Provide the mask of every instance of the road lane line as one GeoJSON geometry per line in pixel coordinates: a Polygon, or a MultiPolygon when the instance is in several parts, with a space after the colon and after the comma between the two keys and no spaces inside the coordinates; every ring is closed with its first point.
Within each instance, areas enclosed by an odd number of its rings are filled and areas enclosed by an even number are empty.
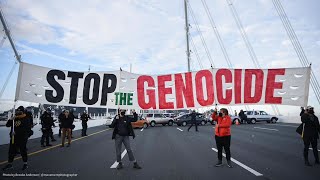
{"type": "Polygon", "coordinates": [[[273,126],[278,126],[289,127],[293,127],[297,128],[299,126],[297,125],[298,126],[291,125],[287,125],[273,124],[265,124],[268,126],[272,125],[273,126]]]}
{"type": "Polygon", "coordinates": [[[254,127],[254,129],[260,129],[267,130],[276,131],[280,131],[277,129],[272,129],[259,127],[254,127]]]}
{"type": "MultiPolygon", "coordinates": [[[[312,150],[314,149],[310,148],[308,149],[312,150]]],[[[319,151],[320,153],[320,150],[318,150],[319,151]]]]}
{"type": "Polygon", "coordinates": [[[177,127],[178,130],[183,131],[182,129],[178,128],[177,127]]]}
{"type": "MultiPolygon", "coordinates": [[[[116,168],[117,167],[119,163],[116,161],[115,162],[110,168],[116,168]]],[[[126,148],[122,153],[121,155],[121,159],[123,159],[124,155],[125,156],[127,152],[126,148]]]]}
{"type": "MultiPolygon", "coordinates": [[[[33,155],[38,154],[42,152],[47,151],[54,148],[62,146],[60,145],[62,144],[58,144],[44,149],[41,149],[41,150],[30,153],[28,153],[28,157],[33,155]]],[[[82,139],[87,138],[96,134],[98,134],[108,130],[109,130],[111,129],[106,129],[101,131],[100,131],[90,134],[87,136],[81,137],[71,141],[72,142],[77,141],[82,139]]],[[[14,158],[14,160],[18,160],[22,158],[21,156],[14,158]]],[[[0,162],[0,165],[5,164],[8,162],[6,161],[2,161],[4,162],[0,162]]]]}
{"type": "Polygon", "coordinates": [[[143,127],[141,130],[141,133],[144,129],[143,127]]]}
{"type": "MultiPolygon", "coordinates": [[[[231,158],[231,161],[240,166],[246,170],[250,172],[256,176],[262,176],[264,175],[260,173],[247,166],[242,163],[238,161],[233,158],[231,158]]],[[[218,150],[214,148],[212,148],[213,151],[218,152],[218,150]]],[[[226,157],[225,153],[223,153],[223,156],[226,157]]]]}

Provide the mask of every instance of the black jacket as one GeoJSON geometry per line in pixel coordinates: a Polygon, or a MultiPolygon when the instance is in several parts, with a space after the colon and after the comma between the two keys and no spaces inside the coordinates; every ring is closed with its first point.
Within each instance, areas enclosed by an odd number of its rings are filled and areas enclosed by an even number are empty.
{"type": "Polygon", "coordinates": [[[320,127],[318,117],[313,114],[308,114],[306,113],[302,115],[301,118],[302,123],[304,123],[304,133],[303,137],[306,138],[315,138],[319,139],[320,127]]]}
{"type": "MultiPolygon", "coordinates": [[[[28,138],[29,136],[30,131],[31,127],[30,121],[29,121],[27,116],[25,115],[27,114],[23,114],[21,115],[17,115],[15,118],[14,122],[15,126],[14,127],[15,137],[18,138],[28,138]]],[[[8,120],[6,124],[6,127],[11,127],[10,135],[10,137],[13,131],[13,120],[11,119],[12,120],[8,120]]]]}
{"type": "Polygon", "coordinates": [[[70,115],[67,117],[64,115],[61,117],[61,128],[67,128],[71,129],[74,121],[74,116],[70,115]]]}
{"type": "MultiPolygon", "coordinates": [[[[119,118],[118,114],[114,119],[110,126],[112,128],[114,128],[112,136],[112,139],[115,139],[115,137],[118,132],[118,127],[117,129],[118,123],[119,122],[117,118],[119,118]]],[[[129,136],[133,136],[134,139],[135,137],[135,135],[131,124],[131,120],[126,116],[125,115],[126,123],[127,126],[126,126],[129,133],[128,137],[129,136]]]]}
{"type": "Polygon", "coordinates": [[[300,116],[302,116],[305,112],[304,108],[302,111],[301,109],[300,116]]]}
{"type": "Polygon", "coordinates": [[[191,113],[191,121],[194,123],[196,123],[196,113],[191,113]]]}
{"type": "Polygon", "coordinates": [[[40,119],[41,119],[42,128],[49,129],[53,128],[51,127],[54,126],[54,122],[52,117],[51,114],[47,113],[49,112],[45,112],[41,115],[40,119]]]}
{"type": "Polygon", "coordinates": [[[82,122],[83,123],[87,123],[88,120],[92,118],[88,115],[89,114],[83,113],[80,118],[82,122]]]}

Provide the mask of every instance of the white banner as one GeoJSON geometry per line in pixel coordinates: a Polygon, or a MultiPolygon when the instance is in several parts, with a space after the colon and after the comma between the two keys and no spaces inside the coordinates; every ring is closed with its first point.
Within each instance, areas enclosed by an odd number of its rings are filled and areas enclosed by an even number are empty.
{"type": "Polygon", "coordinates": [[[160,75],[140,75],[122,71],[100,72],[77,72],[64,70],[52,69],[24,63],[20,64],[18,81],[16,93],[16,100],[48,104],[52,104],[70,106],[86,106],[115,108],[138,109],[184,109],[197,108],[216,105],[248,105],[252,104],[257,105],[272,104],[302,106],[306,106],[308,101],[309,86],[310,78],[310,67],[302,68],[260,69],[210,69],[193,72],[176,74],[160,75]]]}

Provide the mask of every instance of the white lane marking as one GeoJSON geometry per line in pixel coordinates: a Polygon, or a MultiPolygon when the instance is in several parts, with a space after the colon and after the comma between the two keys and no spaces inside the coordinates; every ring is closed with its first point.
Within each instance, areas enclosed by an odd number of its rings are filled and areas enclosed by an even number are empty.
{"type": "MultiPolygon", "coordinates": [[[[115,162],[110,168],[116,168],[117,167],[119,163],[116,161],[115,162]]],[[[124,155],[125,156],[127,152],[126,148],[122,153],[121,155],[121,159],[123,159],[124,155]]]]}
{"type": "Polygon", "coordinates": [[[141,133],[144,129],[143,127],[141,130],[141,133]]]}
{"type": "MultiPolygon", "coordinates": [[[[231,158],[231,161],[240,166],[246,170],[250,172],[256,176],[262,176],[264,175],[260,173],[247,166],[242,163],[238,161],[233,158],[231,158]]],[[[212,148],[213,151],[218,152],[218,150],[214,148],[212,148]]],[[[223,156],[226,157],[225,153],[223,153],[223,156]]]]}
{"type": "Polygon", "coordinates": [[[277,129],[272,129],[259,127],[253,127],[256,129],[261,129],[275,131],[280,131],[277,129]]]}
{"type": "MultiPolygon", "coordinates": [[[[314,149],[310,148],[308,149],[312,150],[314,149]]],[[[318,150],[319,151],[320,153],[320,150],[318,150]]]]}
{"type": "Polygon", "coordinates": [[[293,127],[297,128],[299,125],[296,126],[292,125],[286,125],[272,124],[265,124],[268,126],[273,125],[274,126],[278,126],[289,127],[293,127]]]}
{"type": "Polygon", "coordinates": [[[177,127],[178,130],[183,131],[182,129],[178,128],[177,127]]]}

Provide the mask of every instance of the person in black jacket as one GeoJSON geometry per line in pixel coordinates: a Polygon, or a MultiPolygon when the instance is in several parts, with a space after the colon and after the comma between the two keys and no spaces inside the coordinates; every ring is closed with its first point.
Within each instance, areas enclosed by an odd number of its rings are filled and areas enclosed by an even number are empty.
{"type": "Polygon", "coordinates": [[[195,128],[198,133],[198,125],[196,121],[196,113],[194,109],[191,114],[191,125],[189,126],[188,131],[190,130],[193,125],[195,125],[195,128]]]}
{"type": "Polygon", "coordinates": [[[52,126],[54,126],[54,124],[53,119],[51,115],[51,111],[50,108],[46,108],[48,109],[41,115],[40,120],[41,118],[41,122],[42,128],[41,128],[43,135],[42,133],[41,142],[41,147],[50,146],[52,146],[49,141],[50,135],[51,137],[52,130],[52,126]],[[46,146],[44,143],[46,140],[46,146]]]}
{"type": "Polygon", "coordinates": [[[80,118],[82,122],[82,136],[87,136],[87,130],[88,126],[87,123],[90,118],[91,120],[91,117],[86,113],[88,112],[84,111],[80,118]]]}
{"type": "Polygon", "coordinates": [[[241,123],[247,122],[247,116],[242,109],[241,109],[239,113],[239,118],[240,116],[241,123]]]}
{"type": "Polygon", "coordinates": [[[128,153],[130,162],[131,161],[135,163],[134,164],[133,168],[140,169],[142,168],[138,165],[138,164],[134,156],[130,146],[129,136],[133,136],[133,138],[135,138],[135,134],[132,127],[130,119],[125,115],[125,110],[120,110],[120,115],[116,115],[111,125],[109,127],[114,128],[112,136],[112,139],[115,139],[115,144],[117,160],[118,164],[117,169],[122,169],[123,165],[121,161],[121,153],[122,143],[123,143],[128,153]]]}
{"type": "Polygon", "coordinates": [[[61,120],[62,136],[62,143],[61,147],[64,147],[65,142],[65,138],[67,135],[68,139],[68,143],[67,147],[69,147],[71,144],[71,131],[74,119],[74,117],[70,115],[68,110],[66,110],[64,114],[64,117],[63,115],[61,120]]]}
{"type": "Polygon", "coordinates": [[[64,116],[65,110],[63,110],[59,115],[58,117],[59,127],[58,137],[61,137],[61,133],[62,129],[61,125],[61,121],[64,116]]]}
{"type": "Polygon", "coordinates": [[[304,107],[301,107],[300,117],[301,116],[305,113],[305,111],[304,107]]]}
{"type": "Polygon", "coordinates": [[[318,117],[314,115],[314,108],[309,106],[308,105],[307,110],[301,117],[302,124],[303,122],[304,124],[303,136],[304,146],[304,153],[305,165],[307,166],[311,166],[308,159],[308,153],[310,144],[312,146],[316,164],[319,164],[319,158],[317,144],[317,140],[319,139],[320,127],[318,117]]]}
{"type": "Polygon", "coordinates": [[[27,143],[30,131],[30,122],[24,112],[24,108],[23,106],[19,106],[16,110],[14,119],[14,123],[12,119],[8,120],[6,124],[6,127],[11,127],[10,136],[10,141],[8,157],[8,163],[3,169],[3,171],[14,168],[13,167],[12,163],[14,159],[14,158],[17,153],[17,149],[20,149],[20,153],[22,157],[24,164],[22,170],[24,170],[28,168],[28,163],[27,165],[28,158],[26,145],[27,143]]]}

